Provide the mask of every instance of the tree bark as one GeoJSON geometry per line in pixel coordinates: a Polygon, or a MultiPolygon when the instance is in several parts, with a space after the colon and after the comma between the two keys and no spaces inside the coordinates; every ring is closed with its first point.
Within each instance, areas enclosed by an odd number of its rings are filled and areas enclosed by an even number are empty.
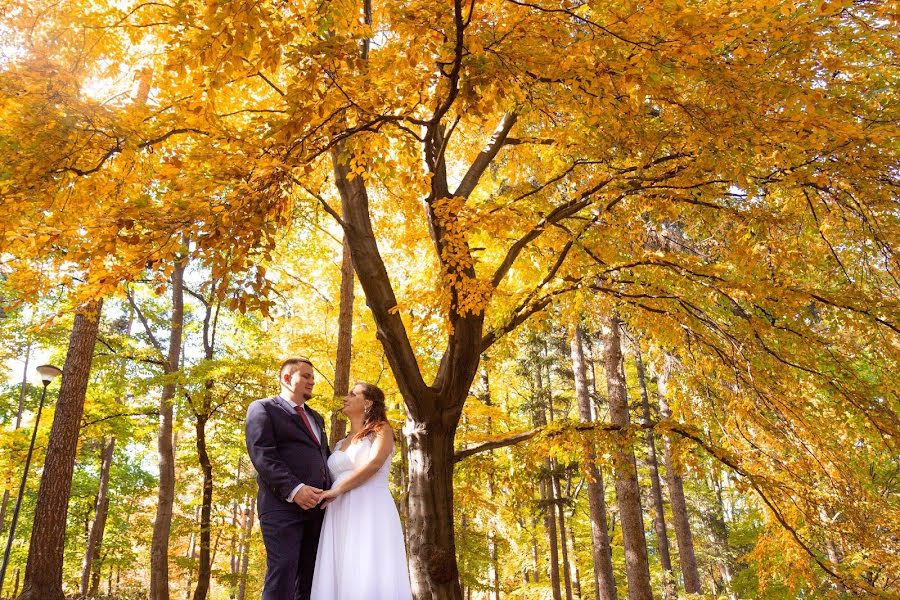
{"type": "Polygon", "coordinates": [[[64,547],[67,510],[81,420],[94,348],[98,332],[102,300],[93,300],[76,313],[66,359],[37,499],[21,600],[65,600],[62,586],[64,547]]]}
{"type": "Polygon", "coordinates": [[[710,473],[713,488],[716,494],[716,503],[714,509],[709,517],[707,526],[718,546],[718,561],[721,571],[722,589],[730,600],[736,599],[732,586],[733,574],[733,553],[729,543],[729,537],[728,524],[726,520],[723,497],[723,487],[719,472],[710,473]]]}
{"type": "MultiPolygon", "coordinates": [[[[564,511],[562,504],[563,500],[558,471],[558,466],[556,461],[552,459],[549,462],[549,483],[552,501],[551,512],[555,512],[558,519],[558,527],[562,564],[563,584],[567,600],[572,600],[572,589],[564,511]]],[[[550,365],[546,364],[546,381],[544,385],[544,393],[551,422],[555,421],[555,414],[551,381],[551,372],[550,365]]]]}
{"type": "MultiPolygon", "coordinates": [[[[500,600],[501,591],[500,580],[499,554],[495,531],[492,528],[488,533],[488,546],[490,562],[489,577],[494,600],[500,600]]],[[[483,364],[486,366],[481,370],[482,402],[487,406],[492,406],[493,403],[492,398],[489,373],[486,365],[487,357],[483,357],[483,364]]],[[[493,499],[495,494],[495,479],[493,470],[488,470],[487,474],[487,487],[488,497],[493,499]]],[[[488,415],[486,426],[486,430],[489,435],[493,434],[492,419],[488,415]]]]}
{"type": "MultiPolygon", "coordinates": [[[[677,473],[673,467],[671,444],[668,437],[664,437],[664,464],[667,474],[667,480],[682,573],[686,593],[698,594],[702,592],[684,493],[682,477],[677,473]]],[[[660,413],[661,419],[668,419],[672,417],[667,403],[668,383],[671,372],[673,359],[667,355],[664,360],[664,364],[658,380],[658,386],[660,413]]]]}
{"type": "Polygon", "coordinates": [[[210,547],[211,535],[211,509],[213,493],[213,471],[207,448],[206,437],[206,428],[207,418],[205,414],[196,416],[196,446],[203,475],[203,482],[200,512],[199,558],[197,586],[193,595],[193,600],[205,600],[209,591],[211,572],[210,547]]]}
{"type": "Polygon", "coordinates": [[[654,510],[654,525],[661,565],[664,571],[665,581],[664,594],[665,598],[676,598],[676,587],[665,520],[664,504],[660,479],[654,434],[651,424],[651,418],[644,366],[639,345],[635,343],[634,352],[642,406],[642,418],[645,432],[648,455],[647,460],[651,483],[651,493],[654,510]]]}
{"type": "MultiPolygon", "coordinates": [[[[617,500],[622,527],[629,600],[653,600],[640,497],[640,491],[634,454],[626,434],[621,432],[613,455],[615,468],[617,500]]],[[[605,359],[611,424],[622,428],[626,432],[630,421],[623,367],[620,333],[621,322],[615,315],[608,320],[608,332],[605,342],[605,359]]]]}
{"type": "Polygon", "coordinates": [[[252,531],[255,514],[255,501],[251,498],[247,503],[248,507],[245,510],[245,520],[243,526],[241,546],[242,550],[240,577],[238,589],[237,600],[245,600],[246,590],[246,583],[249,563],[250,545],[249,541],[252,531]]]}
{"type": "Polygon", "coordinates": [[[572,582],[572,578],[568,548],[567,533],[564,512],[562,491],[559,477],[554,467],[554,472],[551,476],[551,480],[554,490],[555,506],[559,523],[560,547],[561,549],[565,592],[567,600],[573,600],[572,582]]]}
{"type": "Polygon", "coordinates": [[[410,558],[411,585],[416,599],[459,600],[461,596],[453,530],[453,440],[465,400],[476,373],[480,357],[484,312],[450,315],[451,334],[432,386],[425,385],[414,351],[397,308],[397,301],[375,239],[369,213],[367,192],[360,177],[351,177],[342,144],[337,144],[333,156],[335,179],[341,198],[343,210],[342,225],[352,254],[353,264],[377,328],[377,334],[407,408],[406,434],[408,443],[409,473],[409,520],[407,524],[410,558]]]}
{"type": "MultiPolygon", "coordinates": [[[[544,476],[540,482],[541,504],[545,512],[544,519],[544,525],[548,540],[549,552],[549,574],[553,599],[558,600],[562,599],[559,565],[558,538],[553,506],[554,498],[549,476],[544,476]]],[[[549,459],[545,463],[545,469],[550,470],[549,459]]]]}
{"type": "MultiPolygon", "coordinates": [[[[242,546],[240,540],[243,528],[238,526],[242,523],[241,515],[242,516],[240,505],[237,496],[232,503],[232,531],[230,565],[230,572],[233,577],[230,592],[230,598],[235,598],[237,591],[237,583],[241,564],[242,546]]],[[[243,457],[239,456],[234,485],[237,489],[241,483],[242,467],[242,463],[243,457]]]]}
{"type": "Polygon", "coordinates": [[[456,422],[455,418],[452,425],[441,423],[419,423],[407,420],[407,435],[409,442],[410,480],[410,500],[408,533],[410,560],[410,575],[414,596],[419,599],[450,600],[461,598],[459,575],[455,557],[455,542],[453,532],[453,432],[456,422]]]}
{"type": "Polygon", "coordinates": [[[99,488],[95,506],[95,516],[91,526],[83,567],[80,592],[84,596],[92,597],[97,595],[97,588],[91,585],[93,581],[99,581],[92,576],[100,571],[100,555],[108,512],[109,502],[108,492],[110,473],[115,447],[115,438],[111,437],[105,446],[102,455],[99,488]]]}
{"type": "MultiPolygon", "coordinates": [[[[607,522],[604,488],[602,474],[596,465],[596,457],[594,445],[590,443],[585,445],[583,450],[589,474],[588,495],[592,537],[592,554],[595,577],[594,582],[595,598],[602,600],[616,600],[616,587],[611,557],[611,550],[607,522]]],[[[592,422],[591,406],[585,365],[583,335],[582,327],[578,325],[575,329],[571,345],[571,352],[575,384],[575,390],[579,413],[579,420],[583,423],[592,422]]]]}
{"type": "MultiPolygon", "coordinates": [[[[352,352],[352,332],[354,293],[354,275],[350,247],[345,235],[342,247],[342,255],[337,346],[336,353],[334,385],[334,393],[337,398],[342,398],[348,394],[349,388],[350,365],[352,352]]],[[[346,436],[346,421],[337,410],[332,413],[329,439],[335,444],[346,436]]]]}
{"type": "MultiPolygon", "coordinates": [[[[544,526],[548,541],[549,555],[548,571],[554,600],[562,600],[559,566],[558,533],[556,527],[554,486],[551,484],[553,464],[547,457],[544,461],[543,470],[539,483],[540,497],[540,505],[544,515],[544,526]]],[[[546,393],[543,378],[543,370],[540,351],[538,349],[533,357],[534,379],[533,421],[537,427],[544,427],[547,423],[544,407],[546,393]]]]}
{"type": "MultiPolygon", "coordinates": [[[[175,461],[173,437],[173,403],[176,391],[176,383],[168,382],[163,388],[160,400],[160,423],[158,436],[159,476],[158,502],[151,545],[150,600],[169,600],[168,548],[173,513],[175,478],[175,461]]],[[[181,260],[176,265],[171,278],[172,290],[172,307],[168,353],[165,369],[166,374],[174,374],[179,370],[184,314],[184,300],[183,279],[186,261],[181,260]]]]}

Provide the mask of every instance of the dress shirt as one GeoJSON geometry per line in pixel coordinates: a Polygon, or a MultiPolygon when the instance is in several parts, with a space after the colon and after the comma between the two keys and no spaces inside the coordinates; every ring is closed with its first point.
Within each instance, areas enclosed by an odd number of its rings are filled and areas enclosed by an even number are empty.
{"type": "MultiPolygon", "coordinates": [[[[306,415],[313,433],[317,441],[321,444],[321,434],[314,419],[313,420],[307,411],[306,415]]],[[[286,501],[292,503],[297,492],[306,484],[301,483],[294,488],[286,499],[286,501]]],[[[303,405],[299,405],[291,400],[290,399],[279,396],[281,398],[291,405],[296,411],[298,406],[301,410],[306,411],[305,406],[305,402],[303,405]]]]}

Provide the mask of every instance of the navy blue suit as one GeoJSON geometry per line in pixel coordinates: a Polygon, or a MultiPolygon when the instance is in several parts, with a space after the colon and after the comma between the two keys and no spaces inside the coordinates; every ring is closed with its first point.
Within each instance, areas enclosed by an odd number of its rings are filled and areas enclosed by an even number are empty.
{"type": "Polygon", "coordinates": [[[306,510],[285,499],[301,483],[322,489],[329,489],[331,481],[326,462],[329,454],[323,417],[307,407],[307,414],[320,431],[321,443],[310,433],[292,405],[277,395],[273,398],[254,401],[248,408],[245,430],[247,450],[256,470],[259,489],[257,499],[258,514],[267,554],[267,572],[262,596],[263,600],[305,600],[309,599],[318,542],[324,511],[318,507],[306,510]]]}

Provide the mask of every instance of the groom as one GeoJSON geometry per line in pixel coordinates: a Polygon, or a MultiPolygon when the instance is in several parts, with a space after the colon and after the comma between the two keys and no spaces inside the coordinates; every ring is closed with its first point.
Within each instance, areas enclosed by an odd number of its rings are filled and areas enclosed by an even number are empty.
{"type": "Polygon", "coordinates": [[[329,453],[323,417],[304,406],[312,395],[314,376],[312,363],[307,358],[290,358],[282,364],[279,376],[281,391],[277,396],[252,402],[248,408],[245,431],[247,449],[258,476],[258,514],[267,556],[267,567],[262,600],[309,600],[319,537],[324,513],[318,505],[322,491],[331,485],[326,463],[329,453]]]}

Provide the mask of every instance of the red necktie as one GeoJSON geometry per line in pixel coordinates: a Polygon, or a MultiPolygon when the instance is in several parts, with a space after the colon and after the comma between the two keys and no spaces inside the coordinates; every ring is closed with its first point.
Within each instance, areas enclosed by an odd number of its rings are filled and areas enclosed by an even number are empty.
{"type": "Polygon", "coordinates": [[[318,441],[317,437],[314,432],[304,409],[302,405],[296,405],[295,408],[296,412],[300,415],[301,419],[314,440],[318,441]]]}

